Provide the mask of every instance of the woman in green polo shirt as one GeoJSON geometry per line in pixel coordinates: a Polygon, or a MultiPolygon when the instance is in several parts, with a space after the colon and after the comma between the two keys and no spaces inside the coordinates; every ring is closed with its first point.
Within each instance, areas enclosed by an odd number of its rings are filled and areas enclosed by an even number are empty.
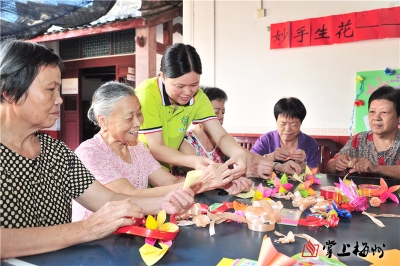
{"type": "Polygon", "coordinates": [[[186,132],[191,123],[202,123],[220,149],[231,158],[225,163],[234,166],[231,174],[235,177],[243,176],[246,171],[246,152],[237,143],[231,135],[226,132],[219,122],[208,98],[199,88],[200,76],[203,72],[200,58],[194,47],[179,43],[173,45],[166,50],[161,62],[161,72],[158,77],[146,80],[136,87],[135,91],[143,108],[144,122],[141,127],[139,139],[147,144],[153,156],[169,170],[172,164],[200,170],[213,163],[211,159],[201,156],[184,154],[178,150],[186,132]]]}

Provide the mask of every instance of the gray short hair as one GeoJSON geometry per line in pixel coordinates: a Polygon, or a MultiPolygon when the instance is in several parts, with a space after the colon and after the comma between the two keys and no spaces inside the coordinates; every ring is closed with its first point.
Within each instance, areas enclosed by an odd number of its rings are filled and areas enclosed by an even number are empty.
{"type": "Polygon", "coordinates": [[[93,94],[91,106],[89,110],[87,115],[90,121],[92,121],[95,125],[99,126],[97,119],[97,115],[100,114],[106,117],[110,115],[110,113],[114,110],[115,106],[115,102],[125,97],[132,96],[136,94],[133,88],[125,84],[114,81],[109,81],[98,88],[93,94]]]}

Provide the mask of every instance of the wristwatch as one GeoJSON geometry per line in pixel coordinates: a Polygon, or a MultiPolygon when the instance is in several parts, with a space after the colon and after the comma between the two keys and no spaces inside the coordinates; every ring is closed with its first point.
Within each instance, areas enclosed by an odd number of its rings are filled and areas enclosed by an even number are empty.
{"type": "Polygon", "coordinates": [[[273,165],[273,170],[276,170],[276,165],[281,164],[278,162],[274,162],[273,165]]]}

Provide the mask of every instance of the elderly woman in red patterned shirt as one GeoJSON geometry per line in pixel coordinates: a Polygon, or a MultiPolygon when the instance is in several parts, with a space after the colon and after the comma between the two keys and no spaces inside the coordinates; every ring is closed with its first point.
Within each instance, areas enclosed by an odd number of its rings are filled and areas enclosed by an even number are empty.
{"type": "Polygon", "coordinates": [[[370,131],[364,132],[357,134],[351,138],[335,157],[330,160],[327,165],[328,173],[337,173],[348,169],[352,169],[364,175],[372,175],[383,176],[400,179],[400,131],[399,127],[400,121],[400,90],[389,86],[383,86],[374,91],[371,95],[368,102],[368,114],[370,131]]]}

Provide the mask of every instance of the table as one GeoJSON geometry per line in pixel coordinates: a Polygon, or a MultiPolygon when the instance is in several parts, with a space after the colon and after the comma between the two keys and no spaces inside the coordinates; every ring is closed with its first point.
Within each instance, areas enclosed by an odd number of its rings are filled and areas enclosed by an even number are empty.
{"type": "MultiPolygon", "coordinates": [[[[256,232],[248,229],[246,224],[241,224],[234,222],[228,223],[224,222],[215,226],[216,232],[215,236],[209,236],[209,227],[201,228],[194,225],[181,228],[172,246],[165,255],[156,265],[216,265],[224,257],[235,259],[242,258],[257,260],[263,237],[266,233],[272,240],[280,238],[272,232],[256,232]]],[[[345,252],[351,252],[349,256],[339,257],[340,261],[349,265],[370,265],[370,263],[356,256],[352,253],[357,241],[362,251],[362,242],[367,243],[370,248],[376,245],[386,250],[393,249],[400,249],[400,218],[378,218],[387,226],[383,228],[377,226],[367,217],[358,212],[353,212],[353,217],[349,219],[340,218],[339,227],[333,228],[320,227],[316,228],[300,226],[276,225],[275,230],[285,235],[290,231],[296,234],[304,233],[310,235],[324,245],[329,241],[337,242],[332,248],[334,256],[342,252],[343,245],[350,244],[345,252]]],[[[144,243],[144,238],[130,235],[112,235],[100,240],[74,246],[57,251],[39,255],[17,258],[23,261],[38,265],[115,265],[145,265],[139,253],[139,249],[144,243]]],[[[225,201],[232,201],[236,199],[250,205],[250,199],[243,200],[233,196],[219,195],[218,191],[210,191],[196,196],[195,202],[209,204],[225,201]]],[[[289,256],[301,253],[306,240],[297,238],[295,242],[290,244],[275,243],[274,245],[279,252],[289,256]]],[[[400,206],[389,200],[378,208],[370,207],[366,212],[400,214],[400,206]]],[[[356,184],[368,183],[373,184],[379,184],[379,178],[369,178],[351,177],[356,184]]],[[[333,182],[338,182],[338,176],[332,175],[322,175],[322,185],[333,185],[333,182]]],[[[400,183],[398,180],[387,180],[388,187],[400,183]]],[[[285,207],[292,208],[291,201],[281,200],[285,207]]],[[[319,185],[313,185],[314,190],[319,190],[319,185]]],[[[260,180],[255,179],[259,184],[260,180]]]]}

